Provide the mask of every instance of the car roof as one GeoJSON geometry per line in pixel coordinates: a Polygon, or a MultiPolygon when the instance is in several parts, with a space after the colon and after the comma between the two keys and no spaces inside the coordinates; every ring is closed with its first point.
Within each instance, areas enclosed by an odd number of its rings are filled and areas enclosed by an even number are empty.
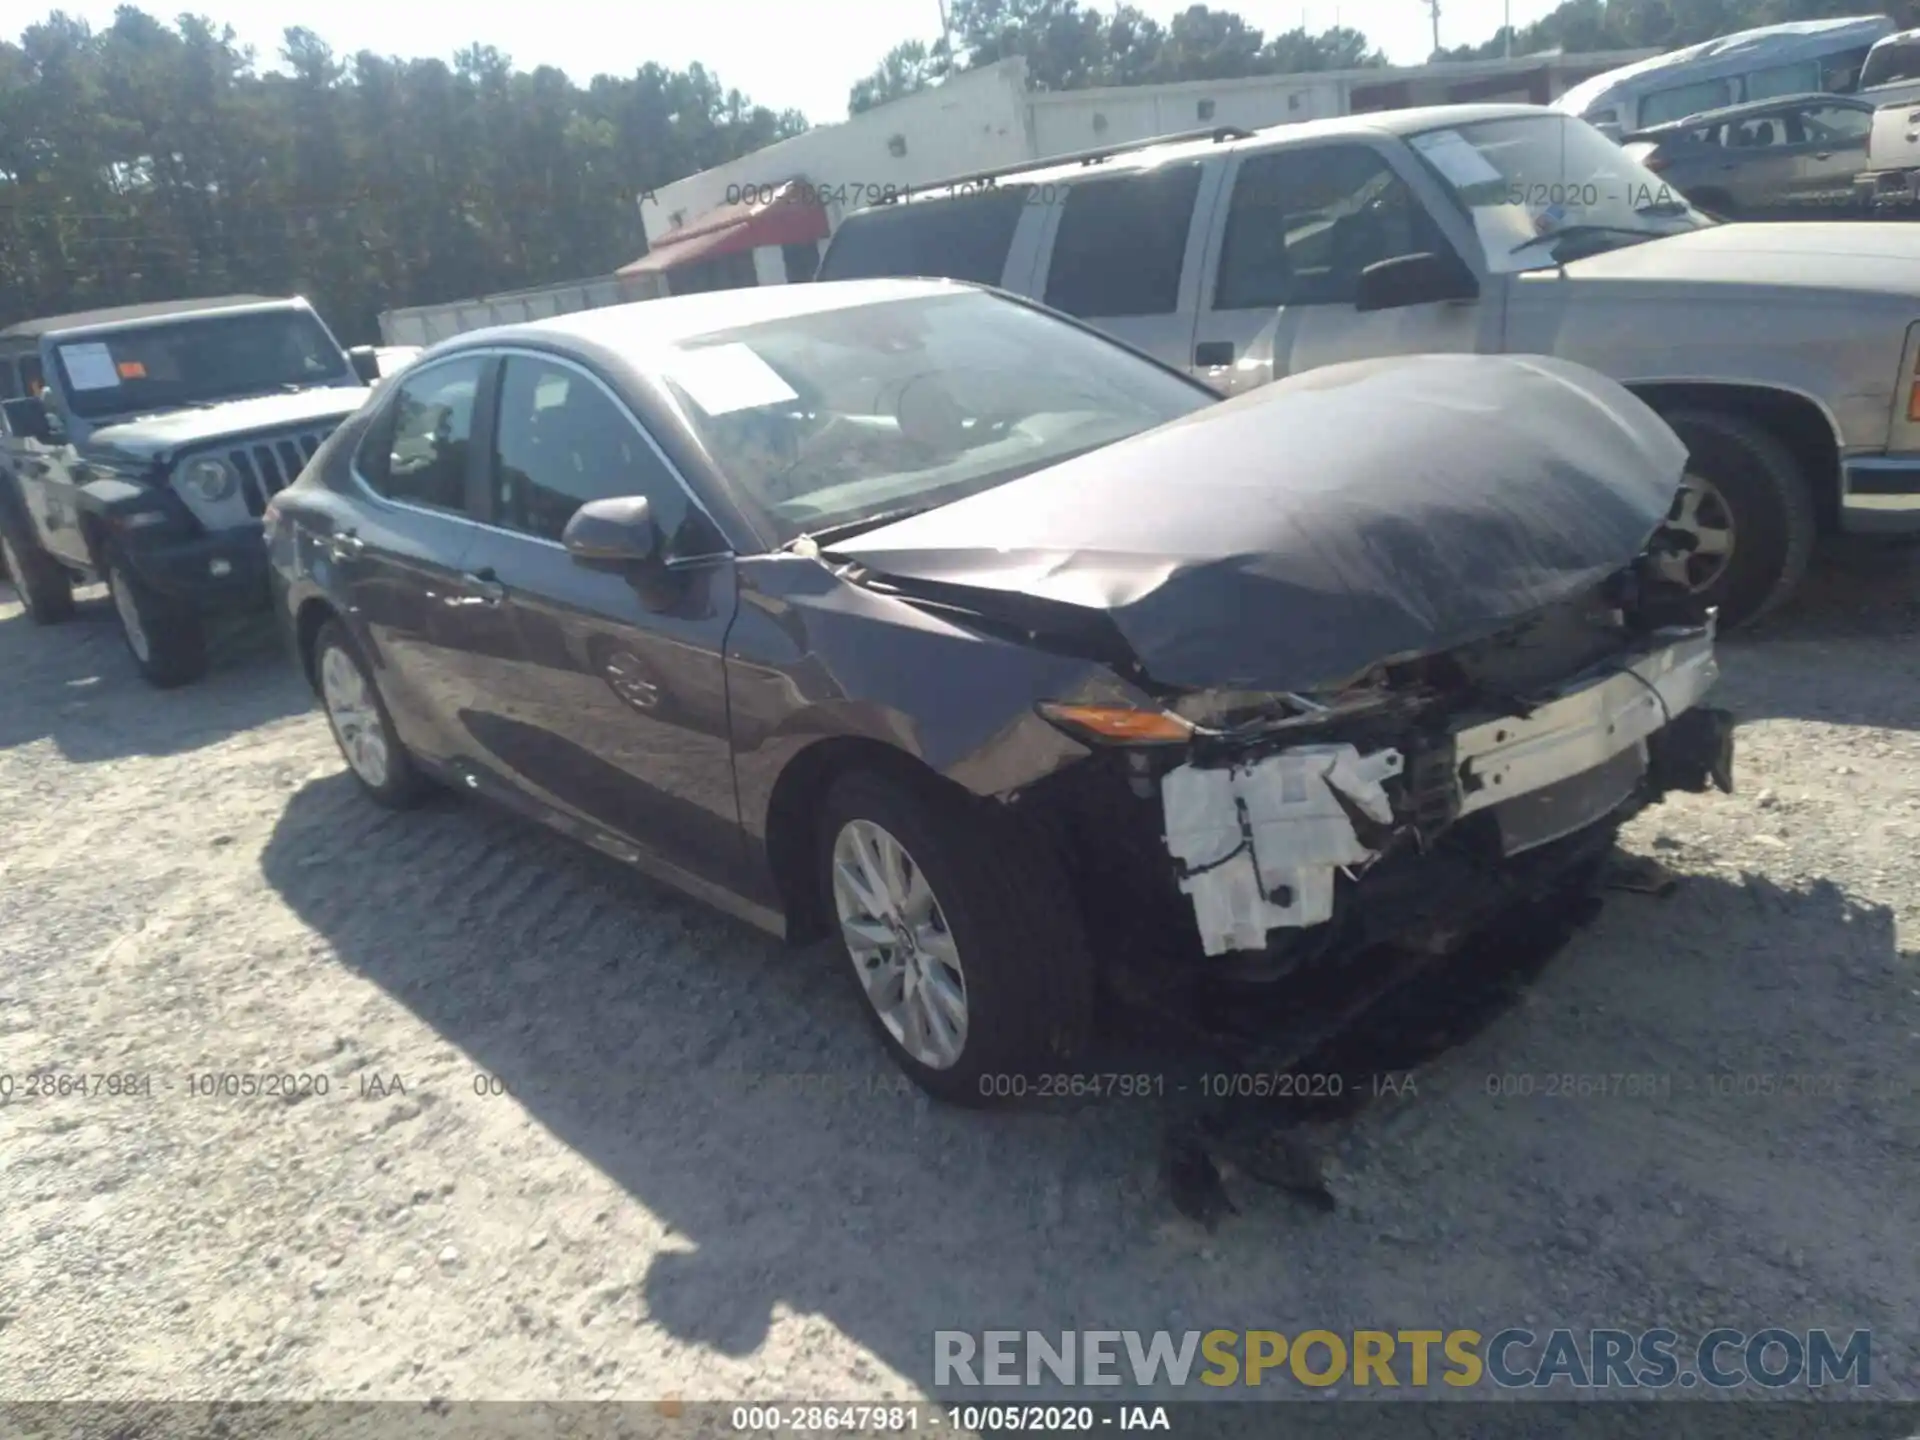
{"type": "Polygon", "coordinates": [[[247,307],[282,305],[291,306],[303,303],[293,298],[242,294],[225,296],[153,302],[36,318],[21,322],[0,331],[0,339],[33,338],[64,331],[130,324],[171,317],[247,307]]]}
{"type": "MultiPolygon", "coordinates": [[[[1042,185],[1143,171],[1165,164],[1220,154],[1253,153],[1329,139],[1390,136],[1403,137],[1430,130],[1497,119],[1538,116],[1559,119],[1570,117],[1549,107],[1526,104],[1484,104],[1429,106],[1274,125],[1235,139],[1182,139],[1118,150],[1110,155],[1022,163],[956,180],[923,185],[903,197],[907,204],[931,201],[969,190],[973,181],[986,182],[997,179],[1007,185],[1042,185]]],[[[893,209],[894,205],[883,202],[854,213],[893,209]]]]}
{"type": "Polygon", "coordinates": [[[671,345],[739,326],[853,308],[881,302],[925,298],[964,291],[984,291],[984,287],[949,280],[865,279],[732,289],[650,299],[465,332],[431,347],[436,355],[512,342],[546,342],[566,349],[580,343],[628,354],[671,345]]]}
{"type": "Polygon", "coordinates": [[[1873,102],[1854,95],[1845,95],[1822,92],[1805,92],[1800,94],[1783,96],[1700,112],[1690,116],[1635,131],[1623,138],[1623,143],[1670,135],[1738,119],[1751,114],[1761,114],[1814,103],[1850,108],[1865,112],[1876,108],[1873,102]]]}

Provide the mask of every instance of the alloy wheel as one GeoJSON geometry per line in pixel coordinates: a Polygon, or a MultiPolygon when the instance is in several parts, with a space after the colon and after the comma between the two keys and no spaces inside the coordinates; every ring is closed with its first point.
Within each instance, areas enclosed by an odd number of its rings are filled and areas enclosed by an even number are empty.
{"type": "Polygon", "coordinates": [[[1667,561],[1668,577],[1697,593],[1704,592],[1720,581],[1732,560],[1735,543],[1735,519],[1721,491],[1710,480],[1692,471],[1686,473],[1666,521],[1667,528],[1689,535],[1695,542],[1691,551],[1672,554],[1667,561]]]}
{"type": "Polygon", "coordinates": [[[361,780],[376,790],[387,783],[391,770],[389,752],[383,723],[370,685],[355,661],[342,650],[335,647],[326,650],[320,664],[322,701],[344,757],[361,780]]]}
{"type": "Polygon", "coordinates": [[[118,566],[112,566],[108,575],[109,588],[127,644],[136,658],[144,664],[152,660],[151,642],[144,627],[128,578],[118,566]]]}
{"type": "Polygon", "coordinates": [[[923,871],[892,833],[870,820],[854,819],[843,825],[835,840],[832,858],[832,892],[841,930],[866,997],[889,1034],[918,1063],[934,1070],[948,1070],[959,1060],[966,1043],[969,1010],[965,977],[956,945],[942,909],[923,871]]]}
{"type": "Polygon", "coordinates": [[[32,614],[33,604],[25,579],[20,559],[10,539],[0,532],[0,557],[4,557],[4,564],[7,578],[21,604],[28,614],[32,614]]]}

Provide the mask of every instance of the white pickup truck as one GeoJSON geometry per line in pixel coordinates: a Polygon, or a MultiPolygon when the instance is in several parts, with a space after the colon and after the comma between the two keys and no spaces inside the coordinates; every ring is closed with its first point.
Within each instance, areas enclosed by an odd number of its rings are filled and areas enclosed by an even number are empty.
{"type": "Polygon", "coordinates": [[[1862,69],[1859,97],[1876,105],[1864,169],[1855,179],[1855,199],[1873,211],[1896,211],[1916,206],[1916,178],[1920,176],[1920,30],[1908,30],[1882,38],[1869,53],[1862,69]]]}

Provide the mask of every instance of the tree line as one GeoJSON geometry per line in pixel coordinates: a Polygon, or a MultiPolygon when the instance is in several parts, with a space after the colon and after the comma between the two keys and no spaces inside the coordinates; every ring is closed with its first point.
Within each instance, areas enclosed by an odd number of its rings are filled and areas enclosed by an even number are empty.
{"type": "MultiPolygon", "coordinates": [[[[645,251],[640,196],[806,129],[806,117],[757,105],[699,64],[678,71],[655,64],[578,83],[553,67],[520,71],[497,49],[476,43],[447,59],[335,54],[314,31],[291,28],[269,68],[229,28],[189,15],[171,25],[126,5],[100,30],[57,12],[0,46],[0,326],[36,315],[162,298],[241,291],[307,294],[349,344],[376,339],[379,311],[606,273],[645,251]]],[[[848,98],[851,113],[936,82],[948,72],[1022,54],[1035,86],[1058,89],[1355,68],[1385,63],[1364,33],[1348,28],[1267,36],[1232,12],[1196,4],[1163,26],[1127,3],[1105,11],[1071,0],[951,0],[948,39],[897,46],[848,98]]],[[[1514,37],[1514,53],[1682,44],[1753,24],[1875,8],[1868,0],[1572,0],[1514,37]]],[[[1499,36],[1449,55],[1499,55],[1507,43],[1499,36]]]]}

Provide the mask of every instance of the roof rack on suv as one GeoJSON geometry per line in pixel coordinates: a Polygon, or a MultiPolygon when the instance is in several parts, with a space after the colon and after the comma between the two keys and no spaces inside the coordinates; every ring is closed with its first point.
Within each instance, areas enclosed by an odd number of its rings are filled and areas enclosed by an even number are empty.
{"type": "Polygon", "coordinates": [[[1110,146],[1069,153],[1014,165],[963,174],[911,187],[899,194],[885,194],[877,203],[890,204],[910,193],[950,189],[1006,179],[1039,170],[1074,165],[1091,166],[1112,157],[1164,145],[1207,140],[1217,143],[1253,138],[1255,132],[1239,126],[1217,126],[1157,136],[1110,146]]]}

